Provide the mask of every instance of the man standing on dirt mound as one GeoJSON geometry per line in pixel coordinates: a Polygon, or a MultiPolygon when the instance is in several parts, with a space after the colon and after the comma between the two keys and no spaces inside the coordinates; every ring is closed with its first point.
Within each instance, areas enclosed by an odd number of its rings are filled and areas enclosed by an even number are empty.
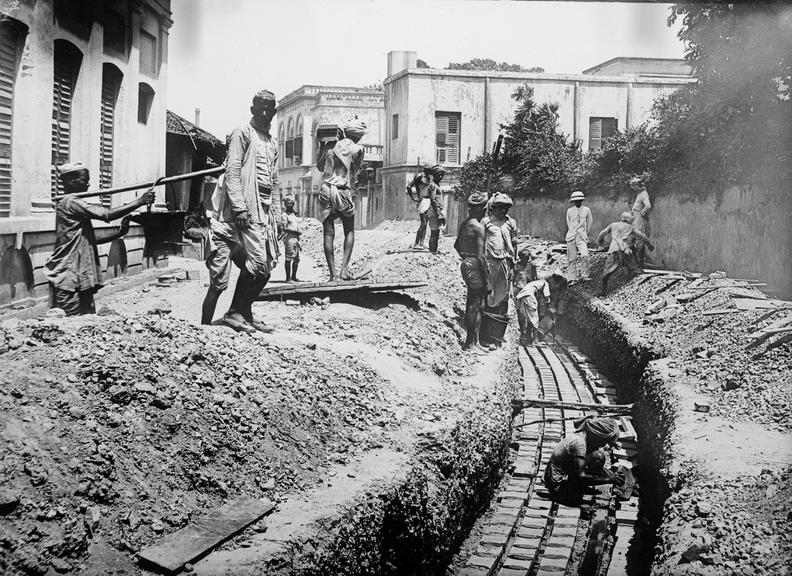
{"type": "Polygon", "coordinates": [[[481,310],[486,295],[489,290],[488,270],[485,258],[485,231],[481,221],[484,217],[488,197],[482,193],[473,193],[467,198],[468,216],[460,225],[454,247],[462,258],[461,265],[461,272],[463,280],[467,287],[467,297],[464,321],[467,333],[465,342],[462,346],[463,350],[471,350],[478,342],[479,330],[481,318],[481,310]]]}
{"type": "Polygon", "coordinates": [[[227,288],[230,276],[233,249],[238,256],[233,258],[241,270],[230,307],[222,322],[238,331],[247,332],[272,332],[273,330],[253,317],[251,305],[269,280],[271,271],[279,256],[278,236],[281,219],[281,202],[277,166],[278,148],[269,131],[276,105],[274,94],[266,89],[254,95],[250,111],[253,117],[248,123],[235,129],[229,138],[225,172],[212,199],[216,215],[211,221],[208,253],[206,264],[209,271],[210,283],[202,308],[202,324],[211,324],[219,296],[227,288]]]}
{"type": "Polygon", "coordinates": [[[487,297],[486,305],[488,311],[503,315],[507,314],[510,287],[516,252],[516,244],[518,232],[516,221],[507,214],[513,203],[512,199],[505,193],[497,193],[491,200],[490,214],[482,220],[486,234],[486,260],[488,266],[491,290],[487,297]]]}
{"type": "Polygon", "coordinates": [[[323,226],[324,251],[329,271],[331,281],[337,280],[334,254],[335,220],[340,217],[343,227],[344,237],[342,266],[340,276],[340,280],[353,280],[348,269],[354,245],[354,209],[353,195],[358,175],[363,166],[364,148],[358,143],[366,132],[366,122],[356,118],[338,128],[338,140],[330,150],[323,144],[319,151],[317,162],[317,168],[324,173],[319,197],[320,207],[320,216],[323,226]]]}

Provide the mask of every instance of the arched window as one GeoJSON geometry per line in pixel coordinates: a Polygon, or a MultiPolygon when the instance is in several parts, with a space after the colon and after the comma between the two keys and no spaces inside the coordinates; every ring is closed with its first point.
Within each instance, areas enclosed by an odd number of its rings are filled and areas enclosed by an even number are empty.
{"type": "Polygon", "coordinates": [[[139,82],[138,99],[138,122],[142,124],[148,124],[148,122],[152,106],[155,93],[152,87],[148,84],[144,82],[139,82]]]}
{"type": "Polygon", "coordinates": [[[285,166],[285,142],[284,137],[285,135],[284,126],[282,122],[279,123],[278,136],[279,162],[279,166],[281,167],[285,166]]]}
{"type": "Polygon", "coordinates": [[[0,218],[8,218],[11,214],[12,148],[12,119],[14,108],[14,90],[19,64],[20,57],[27,29],[25,25],[7,16],[0,19],[0,218]]]}
{"type": "Polygon", "coordinates": [[[53,196],[63,191],[57,172],[57,166],[69,161],[70,151],[72,111],[73,98],[82,59],[82,52],[73,44],[66,40],[59,39],[54,41],[54,69],[53,92],[52,131],[52,159],[51,192],[53,196]]]}
{"type": "Polygon", "coordinates": [[[301,116],[298,118],[295,132],[294,145],[294,163],[297,165],[301,165],[303,162],[302,154],[303,146],[303,121],[301,116]]]}
{"type": "Polygon", "coordinates": [[[290,117],[287,122],[287,129],[286,150],[285,154],[286,158],[286,166],[292,166],[294,163],[294,126],[293,119],[290,117]]]}
{"type": "MultiPolygon", "coordinates": [[[[113,64],[103,63],[100,120],[100,160],[99,183],[100,188],[112,188],[114,152],[114,135],[116,118],[115,114],[117,101],[123,77],[123,73],[113,64]]],[[[110,207],[112,197],[108,195],[100,197],[104,206],[110,207]]]]}

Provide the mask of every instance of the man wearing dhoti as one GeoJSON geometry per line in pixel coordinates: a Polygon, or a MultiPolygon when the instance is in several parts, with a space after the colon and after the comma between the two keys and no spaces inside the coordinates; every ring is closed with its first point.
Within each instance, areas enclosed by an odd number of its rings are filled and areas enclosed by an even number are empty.
{"type": "Polygon", "coordinates": [[[491,291],[487,297],[486,302],[487,310],[504,316],[508,310],[509,291],[516,253],[516,244],[518,232],[516,221],[507,214],[513,203],[508,194],[498,193],[491,200],[490,215],[485,217],[482,221],[485,229],[486,239],[486,261],[488,267],[491,291]]]}
{"type": "MultiPolygon", "coordinates": [[[[649,216],[652,206],[644,181],[641,177],[633,177],[629,183],[630,187],[636,194],[631,210],[634,218],[633,225],[634,229],[648,238],[651,234],[649,216]]],[[[635,242],[635,247],[634,254],[636,262],[639,268],[643,268],[645,261],[646,243],[638,237],[635,242]]]]}
{"type": "Polygon", "coordinates": [[[354,245],[354,205],[353,196],[358,176],[363,164],[364,148],[358,143],[366,132],[366,122],[356,118],[338,128],[338,140],[332,148],[321,146],[316,167],[323,172],[319,198],[320,206],[320,218],[323,225],[324,251],[330,275],[330,280],[337,279],[334,253],[335,219],[340,217],[344,231],[343,258],[340,276],[341,280],[352,280],[348,268],[354,245]]]}

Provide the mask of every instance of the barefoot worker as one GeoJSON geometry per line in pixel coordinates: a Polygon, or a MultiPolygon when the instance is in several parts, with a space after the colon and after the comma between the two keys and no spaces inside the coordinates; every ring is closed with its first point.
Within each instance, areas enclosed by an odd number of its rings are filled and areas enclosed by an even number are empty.
{"type": "Polygon", "coordinates": [[[582,281],[589,281],[588,242],[588,234],[591,228],[593,219],[589,208],[582,205],[585,197],[582,191],[574,191],[569,200],[572,205],[567,209],[566,218],[568,229],[565,239],[567,244],[567,256],[568,262],[567,275],[570,285],[582,281]]]}
{"type": "Polygon", "coordinates": [[[612,473],[595,464],[601,457],[597,455],[587,458],[591,454],[608,445],[616,443],[619,437],[617,422],[611,418],[589,416],[575,421],[575,433],[566,435],[554,448],[546,467],[544,475],[544,483],[553,499],[570,502],[578,501],[583,494],[585,487],[609,483],[618,484],[623,481],[623,477],[612,473]]]}
{"type": "Polygon", "coordinates": [[[515,289],[520,288],[515,295],[521,345],[531,345],[539,335],[539,329],[540,319],[548,314],[554,314],[561,299],[567,288],[567,279],[560,274],[553,274],[545,279],[539,279],[528,283],[521,287],[516,284],[515,289]]]}
{"type": "Polygon", "coordinates": [[[516,243],[518,232],[516,221],[507,214],[513,203],[510,197],[503,193],[497,193],[491,200],[490,215],[485,217],[482,221],[486,234],[486,260],[488,266],[491,290],[487,297],[486,305],[488,311],[503,315],[507,314],[510,285],[516,252],[516,243]]]}
{"type": "Polygon", "coordinates": [[[219,296],[228,287],[231,271],[233,248],[239,255],[240,273],[230,307],[222,322],[238,331],[251,332],[257,331],[272,332],[270,328],[253,317],[251,305],[269,280],[271,271],[279,256],[278,228],[280,220],[281,204],[277,166],[278,145],[270,135],[270,125],[275,113],[275,98],[272,92],[264,89],[254,96],[250,110],[252,117],[249,123],[235,129],[229,138],[225,172],[212,199],[217,217],[211,220],[208,256],[206,262],[209,273],[209,287],[202,308],[202,324],[211,324],[219,296]]]}
{"type": "MultiPolygon", "coordinates": [[[[652,205],[643,178],[636,176],[629,181],[629,186],[636,194],[631,210],[634,218],[633,225],[636,230],[644,235],[648,238],[651,234],[649,215],[652,205]]],[[[635,244],[634,257],[639,268],[643,268],[645,260],[645,249],[648,245],[643,241],[639,239],[635,244]]]]}
{"type": "Polygon", "coordinates": [[[364,148],[358,143],[366,132],[366,123],[356,118],[338,128],[338,140],[331,149],[323,143],[318,154],[317,167],[323,173],[319,196],[320,208],[320,216],[323,226],[324,250],[331,281],[337,279],[334,253],[335,219],[340,217],[344,232],[343,257],[340,280],[352,280],[348,268],[354,245],[354,206],[353,197],[356,181],[363,164],[364,148]]]}
{"type": "Polygon", "coordinates": [[[294,209],[295,205],[294,197],[288,196],[284,200],[284,210],[282,214],[282,222],[285,262],[286,282],[290,283],[299,282],[297,275],[297,271],[300,259],[301,246],[300,245],[300,238],[302,234],[300,227],[298,216],[294,209]]]}
{"type": "Polygon", "coordinates": [[[610,277],[621,268],[627,268],[629,273],[637,273],[638,269],[632,253],[635,239],[645,242],[650,251],[654,251],[654,246],[644,234],[634,228],[633,224],[634,216],[629,212],[624,211],[621,215],[621,221],[611,223],[599,233],[598,240],[598,245],[604,245],[605,237],[610,235],[610,243],[608,253],[603,271],[602,284],[600,296],[606,296],[610,277]]]}
{"type": "Polygon", "coordinates": [[[66,196],[56,205],[55,235],[55,249],[45,264],[44,273],[53,288],[53,306],[62,309],[68,316],[95,313],[94,294],[103,285],[103,276],[96,244],[109,242],[126,234],[129,227],[129,220],[124,218],[119,232],[97,240],[91,220],[111,221],[125,216],[137,209],[154,201],[154,187],[132,202],[113,208],[92,204],[74,194],[87,191],[90,181],[89,169],[79,161],[59,166],[58,171],[66,196]]]}
{"type": "Polygon", "coordinates": [[[462,277],[467,287],[467,297],[464,323],[467,333],[465,342],[462,346],[463,350],[468,350],[478,343],[478,335],[481,318],[481,310],[488,287],[488,270],[485,258],[485,231],[481,221],[484,216],[487,200],[486,193],[474,193],[467,198],[468,216],[460,225],[454,247],[462,258],[461,265],[461,271],[462,277]]]}

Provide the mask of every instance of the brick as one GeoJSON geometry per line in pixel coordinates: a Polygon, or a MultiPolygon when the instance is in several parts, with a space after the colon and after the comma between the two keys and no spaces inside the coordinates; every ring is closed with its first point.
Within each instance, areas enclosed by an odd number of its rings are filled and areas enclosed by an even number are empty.
{"type": "Polygon", "coordinates": [[[522,553],[526,555],[530,555],[532,557],[538,547],[539,541],[538,539],[530,538],[523,538],[518,535],[513,539],[511,553],[513,554],[522,553]]]}
{"type": "Polygon", "coordinates": [[[536,572],[537,576],[555,576],[559,574],[563,574],[565,572],[565,568],[561,568],[553,566],[540,566],[539,570],[536,572]]]}
{"type": "Polygon", "coordinates": [[[476,549],[475,554],[481,556],[499,556],[503,552],[505,547],[503,544],[499,545],[494,545],[487,543],[480,543],[476,549]]]}
{"type": "Polygon", "coordinates": [[[523,526],[517,530],[516,535],[522,538],[534,539],[538,542],[544,534],[544,529],[539,528],[527,527],[523,526]]]}
{"type": "Polygon", "coordinates": [[[577,530],[576,525],[575,527],[561,526],[555,526],[553,530],[553,535],[559,537],[570,536],[574,538],[576,536],[577,530]]]}
{"type": "Polygon", "coordinates": [[[497,556],[487,556],[473,555],[468,559],[467,566],[474,566],[484,568],[487,570],[491,570],[494,565],[497,561],[497,556]]]}
{"type": "Polygon", "coordinates": [[[497,576],[525,576],[527,572],[523,569],[506,568],[502,568],[497,572],[497,576]]]}
{"type": "Polygon", "coordinates": [[[555,567],[560,569],[565,570],[569,560],[568,555],[565,557],[559,557],[555,555],[553,557],[543,556],[540,563],[540,567],[543,568],[555,567]]]}
{"type": "Polygon", "coordinates": [[[522,507],[523,501],[511,499],[512,500],[505,500],[500,502],[496,510],[496,514],[509,514],[515,516],[518,514],[522,507]]]}
{"type": "Polygon", "coordinates": [[[556,537],[554,534],[546,543],[547,548],[570,550],[574,544],[575,540],[575,536],[556,537]]]}
{"type": "Polygon", "coordinates": [[[471,566],[467,566],[461,570],[460,576],[487,576],[490,571],[482,567],[471,566]]]}
{"type": "Polygon", "coordinates": [[[504,490],[499,493],[498,498],[501,502],[508,500],[514,500],[523,501],[527,496],[527,491],[513,490],[504,490]]]}
{"type": "Polygon", "coordinates": [[[503,566],[504,568],[519,569],[526,571],[530,569],[533,563],[532,559],[529,561],[508,557],[504,559],[503,566]]]}
{"type": "Polygon", "coordinates": [[[489,521],[489,525],[505,525],[512,526],[516,523],[517,515],[516,510],[513,514],[496,514],[491,517],[489,521]]]}

